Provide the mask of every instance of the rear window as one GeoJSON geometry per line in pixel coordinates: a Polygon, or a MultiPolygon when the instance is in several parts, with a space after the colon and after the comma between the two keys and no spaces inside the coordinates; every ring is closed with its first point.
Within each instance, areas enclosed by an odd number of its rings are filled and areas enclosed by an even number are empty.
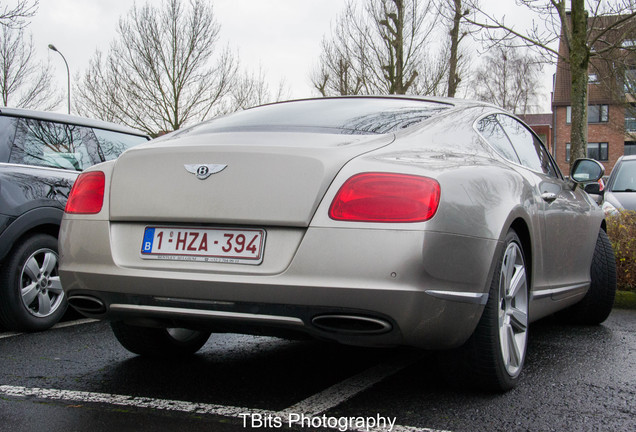
{"type": "Polygon", "coordinates": [[[386,134],[416,124],[433,116],[440,112],[449,108],[449,104],[411,99],[392,98],[325,98],[323,99],[303,100],[262,106],[238,112],[227,116],[214,119],[183,131],[182,133],[201,133],[231,131],[268,130],[303,130],[312,129],[328,133],[351,134],[386,134]]]}
{"type": "Polygon", "coordinates": [[[93,131],[97,140],[97,150],[100,161],[107,161],[115,159],[126,150],[137,145],[148,141],[148,138],[141,136],[94,128],[93,131]]]}

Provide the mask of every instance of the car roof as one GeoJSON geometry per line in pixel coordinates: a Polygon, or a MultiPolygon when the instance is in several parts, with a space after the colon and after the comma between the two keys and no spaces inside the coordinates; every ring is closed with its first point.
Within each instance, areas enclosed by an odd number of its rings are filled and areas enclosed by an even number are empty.
{"type": "Polygon", "coordinates": [[[113,123],[71,115],[54,112],[30,110],[26,109],[2,107],[0,110],[0,115],[5,116],[36,119],[39,120],[46,120],[61,123],[71,124],[107,130],[142,136],[147,136],[147,134],[139,130],[113,123]]]}

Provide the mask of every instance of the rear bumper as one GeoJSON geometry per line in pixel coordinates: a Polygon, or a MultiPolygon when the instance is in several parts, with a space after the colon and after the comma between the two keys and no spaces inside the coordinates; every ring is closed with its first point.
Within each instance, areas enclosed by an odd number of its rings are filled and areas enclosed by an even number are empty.
{"type": "MultiPolygon", "coordinates": [[[[60,247],[60,273],[70,304],[94,306],[82,310],[85,315],[103,319],[118,320],[122,319],[144,325],[203,327],[213,330],[263,334],[305,333],[315,337],[350,344],[370,346],[406,345],[432,349],[456,347],[464,343],[474,330],[483,310],[498,243],[494,240],[423,231],[411,231],[311,228],[305,231],[294,247],[288,246],[273,250],[275,230],[269,231],[263,266],[200,263],[148,262],[111,244],[111,239],[118,238],[108,221],[78,220],[62,224],[60,247]]],[[[143,230],[143,224],[131,229],[130,248],[139,249],[141,239],[131,233],[143,230]]]]}

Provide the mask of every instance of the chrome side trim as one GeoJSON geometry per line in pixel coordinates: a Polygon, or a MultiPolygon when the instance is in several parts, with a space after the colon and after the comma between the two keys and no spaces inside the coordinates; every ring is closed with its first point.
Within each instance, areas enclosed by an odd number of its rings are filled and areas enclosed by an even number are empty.
{"type": "Polygon", "coordinates": [[[446,300],[454,301],[464,303],[484,305],[487,303],[488,297],[488,293],[457,292],[452,291],[430,290],[426,290],[425,293],[434,297],[446,300]]]}
{"type": "Polygon", "coordinates": [[[580,284],[572,286],[564,287],[560,288],[548,289],[537,291],[532,292],[532,299],[541,299],[543,298],[566,293],[572,291],[577,291],[585,288],[589,286],[589,284],[580,284]]]}
{"type": "Polygon", "coordinates": [[[290,325],[304,326],[304,322],[301,319],[293,317],[243,313],[233,312],[180,308],[157,306],[145,306],[122,304],[110,304],[110,310],[113,311],[127,312],[132,311],[153,314],[176,314],[184,316],[196,317],[213,318],[269,323],[274,323],[290,325]]]}

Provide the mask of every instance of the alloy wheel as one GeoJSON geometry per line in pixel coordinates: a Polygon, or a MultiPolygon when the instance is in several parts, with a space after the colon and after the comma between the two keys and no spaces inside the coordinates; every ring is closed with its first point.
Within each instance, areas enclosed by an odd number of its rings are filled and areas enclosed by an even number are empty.
{"type": "Polygon", "coordinates": [[[47,248],[43,248],[34,252],[25,262],[21,269],[20,284],[21,298],[24,305],[28,312],[32,315],[39,318],[50,316],[63,304],[64,295],[58,273],[58,256],[56,252],[47,248]]]}
{"type": "Polygon", "coordinates": [[[528,294],[527,279],[523,255],[517,243],[511,242],[506,249],[503,259],[499,287],[499,302],[498,319],[500,348],[506,372],[512,377],[516,377],[520,372],[524,361],[527,343],[528,315],[528,294]]]}

